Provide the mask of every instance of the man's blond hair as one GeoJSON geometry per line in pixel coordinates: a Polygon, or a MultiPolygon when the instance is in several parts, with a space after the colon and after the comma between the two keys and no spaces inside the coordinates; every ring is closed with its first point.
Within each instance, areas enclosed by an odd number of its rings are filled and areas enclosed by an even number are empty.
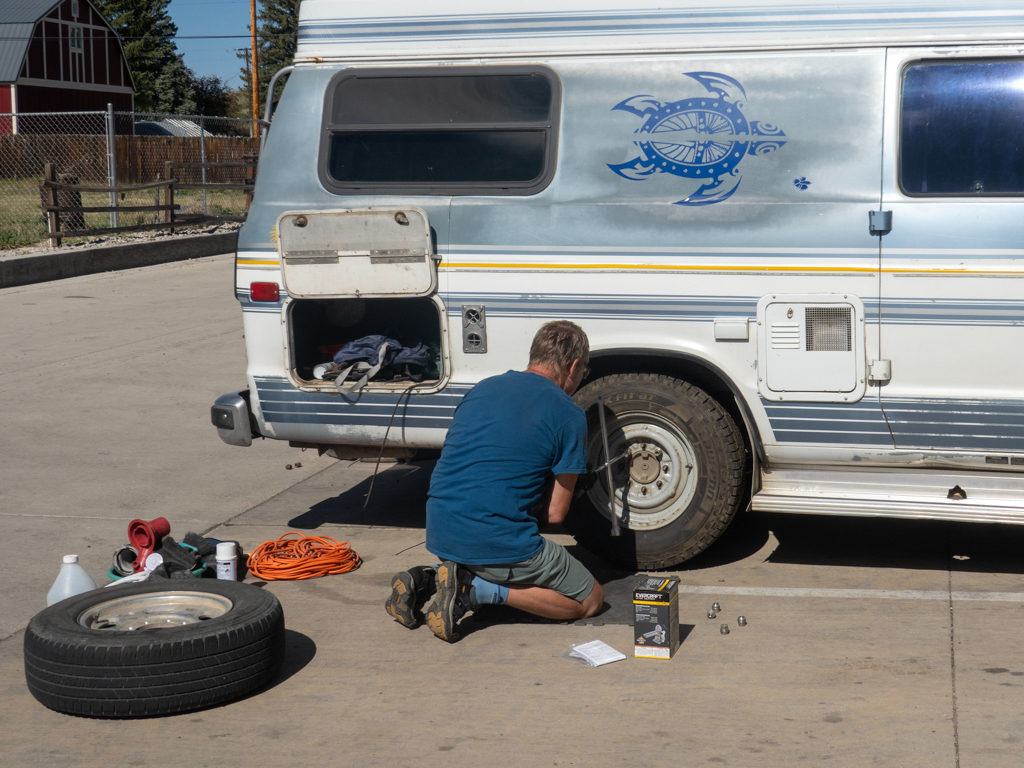
{"type": "Polygon", "coordinates": [[[589,340],[582,328],[573,322],[561,320],[546,323],[538,330],[531,344],[529,365],[547,367],[560,377],[566,376],[569,372],[573,362],[578,359],[585,365],[589,362],[589,340]]]}

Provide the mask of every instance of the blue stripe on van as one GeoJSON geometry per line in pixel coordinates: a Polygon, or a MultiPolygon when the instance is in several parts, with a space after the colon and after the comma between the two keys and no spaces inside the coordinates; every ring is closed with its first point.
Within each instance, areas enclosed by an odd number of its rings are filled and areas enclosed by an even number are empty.
{"type": "Polygon", "coordinates": [[[756,315],[758,297],[716,296],[689,296],[667,297],[558,294],[468,293],[449,293],[448,298],[449,316],[461,316],[461,306],[465,304],[484,304],[488,318],[503,317],[527,317],[573,319],[593,319],[604,318],[646,320],[663,319],[686,320],[707,320],[717,317],[752,317],[756,315]]]}
{"type": "Polygon", "coordinates": [[[1007,0],[974,0],[968,4],[950,2],[930,5],[883,3],[853,7],[821,7],[763,6],[755,8],[715,7],[681,10],[622,11],[567,13],[499,14],[463,16],[385,18],[350,20],[334,19],[300,22],[298,40],[300,47],[314,43],[376,40],[382,42],[393,41],[552,36],[560,33],[577,36],[622,36],[640,34],[706,34],[721,31],[755,33],[781,32],[790,29],[809,31],[842,30],[881,30],[904,27],[958,28],[972,25],[990,27],[1020,26],[1024,12],[1017,3],[1007,0]]]}
{"type": "MultiPolygon", "coordinates": [[[[349,397],[318,392],[307,392],[295,389],[287,379],[276,377],[254,377],[259,402],[265,421],[273,423],[295,423],[387,427],[400,395],[366,393],[349,397]]],[[[450,424],[455,408],[472,385],[450,384],[439,393],[402,395],[402,405],[395,415],[392,429],[415,428],[447,429],[450,424]]]]}
{"type": "MultiPolygon", "coordinates": [[[[735,296],[695,295],[663,297],[612,295],[479,293],[450,293],[448,297],[449,315],[460,315],[462,304],[484,304],[491,317],[514,316],[584,318],[706,320],[722,317],[755,317],[758,296],[735,296]]],[[[1024,300],[942,298],[922,299],[894,298],[882,300],[883,323],[905,325],[938,325],[1015,326],[1024,325],[1024,300]]],[[[287,294],[281,288],[281,301],[276,303],[251,302],[248,289],[238,288],[236,294],[244,312],[279,314],[287,294]]],[[[872,322],[878,321],[877,298],[864,296],[865,320],[872,322]]]]}
{"type": "MultiPolygon", "coordinates": [[[[520,317],[584,319],[707,321],[724,317],[755,318],[759,296],[712,295],[647,296],[515,293],[450,293],[447,298],[449,316],[460,316],[462,305],[484,304],[488,317],[520,317]]],[[[895,298],[882,300],[882,322],[887,325],[942,326],[1024,326],[1024,300],[1004,300],[948,298],[922,299],[895,298]]],[[[866,321],[873,323],[878,321],[878,297],[863,296],[866,321]]]]}
{"type": "Polygon", "coordinates": [[[776,443],[809,443],[839,445],[873,446],[893,448],[893,440],[876,396],[848,405],[832,403],[779,403],[760,400],[769,419],[776,443]]]}
{"type": "Polygon", "coordinates": [[[969,4],[955,2],[928,5],[885,3],[842,7],[805,6],[717,7],[680,10],[639,10],[627,9],[604,12],[454,15],[393,18],[323,19],[299,24],[299,44],[333,41],[400,40],[458,38],[534,37],[562,34],[586,36],[608,35],[617,37],[639,34],[707,34],[719,31],[761,33],[798,29],[806,31],[845,30],[882,30],[909,26],[943,28],[973,26],[995,27],[1020,26],[1024,11],[1018,3],[1007,0],[974,0],[969,4]]]}
{"type": "MultiPolygon", "coordinates": [[[[608,257],[670,257],[706,259],[724,257],[737,257],[787,259],[815,259],[860,258],[877,262],[878,248],[779,247],[761,248],[744,246],[686,247],[555,245],[513,245],[453,244],[444,249],[444,255],[473,256],[498,259],[508,256],[549,257],[570,256],[574,258],[598,259],[608,257]]],[[[1024,248],[905,248],[893,247],[885,249],[886,260],[906,259],[912,262],[943,260],[1017,260],[1024,257],[1024,248]]]]}
{"type": "Polygon", "coordinates": [[[1024,452],[1024,401],[1011,399],[884,398],[884,415],[877,398],[871,397],[850,405],[830,403],[777,403],[761,399],[777,442],[892,447],[901,448],[968,450],[1001,453],[1024,452]]]}
{"type": "Polygon", "coordinates": [[[554,259],[561,257],[576,259],[593,260],[612,258],[677,258],[706,260],[715,258],[736,257],[759,259],[861,259],[870,264],[877,264],[878,253],[877,248],[794,248],[761,249],[744,247],[685,248],[655,247],[603,246],[599,247],[547,245],[541,246],[514,246],[452,245],[445,249],[445,256],[470,256],[499,260],[511,256],[554,259]]]}
{"type": "MultiPolygon", "coordinates": [[[[876,397],[851,404],[791,402],[771,402],[761,399],[777,443],[788,443],[985,451],[996,453],[1024,453],[1024,401],[1012,399],[885,398],[885,416],[876,397]]],[[[352,426],[387,427],[399,395],[367,394],[349,399],[324,393],[303,392],[294,388],[284,377],[255,377],[257,396],[266,422],[352,426]]],[[[448,429],[458,404],[473,384],[451,384],[438,394],[409,396],[397,412],[392,429],[415,428],[448,429]]]]}
{"type": "Polygon", "coordinates": [[[918,448],[978,450],[997,452],[1024,452],[1024,401],[1017,399],[974,399],[885,397],[883,403],[898,448],[918,448]]]}
{"type": "Polygon", "coordinates": [[[966,299],[916,299],[894,298],[882,300],[882,322],[887,325],[958,325],[1013,326],[1024,325],[1024,300],[966,299]]]}

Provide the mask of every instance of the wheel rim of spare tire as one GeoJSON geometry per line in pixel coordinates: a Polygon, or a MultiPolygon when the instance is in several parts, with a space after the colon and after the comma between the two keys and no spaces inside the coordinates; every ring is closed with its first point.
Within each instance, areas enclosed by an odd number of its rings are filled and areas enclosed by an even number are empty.
{"type": "Polygon", "coordinates": [[[117,597],[92,606],[77,617],[78,624],[85,628],[100,631],[154,631],[198,623],[223,616],[232,608],[233,602],[225,596],[215,594],[183,591],[121,597],[117,597]]]}
{"type": "MultiPolygon", "coordinates": [[[[613,458],[625,452],[630,455],[612,465],[614,504],[617,517],[628,516],[629,529],[652,530],[667,526],[683,514],[694,498],[699,478],[695,453],[688,439],[668,421],[650,413],[623,413],[609,421],[609,451],[613,458]]],[[[607,517],[609,513],[607,485],[603,471],[598,481],[588,489],[587,495],[594,507],[607,517]]],[[[591,431],[587,453],[592,456],[604,456],[600,433],[591,431]]]]}

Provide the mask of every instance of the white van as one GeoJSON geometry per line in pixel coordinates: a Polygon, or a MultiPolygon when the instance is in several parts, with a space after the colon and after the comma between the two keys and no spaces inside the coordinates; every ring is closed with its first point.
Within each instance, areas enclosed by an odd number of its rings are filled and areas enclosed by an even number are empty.
{"type": "Polygon", "coordinates": [[[1024,0],[817,3],[792,0],[628,4],[606,0],[497,0],[484,5],[457,0],[303,1],[297,57],[266,137],[253,204],[238,241],[236,291],[244,315],[249,387],[219,399],[212,416],[226,442],[247,446],[255,434],[348,457],[440,448],[459,399],[482,378],[526,365],[530,340],[542,322],[565,318],[579,323],[590,337],[592,372],[575,398],[591,419],[590,467],[603,465],[596,396],[603,395],[613,461],[613,503],[601,473],[589,474],[569,519],[580,542],[614,559],[647,568],[677,565],[713,543],[746,500],[757,511],[1024,523],[1024,0]],[[384,369],[361,389],[343,392],[318,369],[344,344],[375,333],[432,348],[434,362],[414,380],[384,369]],[[609,536],[611,509],[625,533],[609,536]]]}

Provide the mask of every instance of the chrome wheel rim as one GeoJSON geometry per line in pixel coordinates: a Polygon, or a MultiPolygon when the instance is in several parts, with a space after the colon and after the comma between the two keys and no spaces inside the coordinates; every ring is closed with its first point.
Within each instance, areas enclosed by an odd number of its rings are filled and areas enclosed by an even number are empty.
{"type": "MultiPolygon", "coordinates": [[[[616,462],[612,467],[615,516],[620,519],[628,518],[627,528],[637,530],[655,530],[669,525],[683,514],[693,499],[699,477],[694,450],[685,436],[672,423],[649,414],[622,414],[609,421],[609,450],[613,458],[628,452],[627,457],[616,462]]],[[[601,471],[587,492],[588,500],[606,517],[610,516],[605,472],[601,471]]],[[[600,457],[591,465],[599,466],[606,461],[599,431],[589,436],[588,455],[600,457]]]]}
{"type": "Polygon", "coordinates": [[[225,615],[234,605],[230,599],[216,594],[193,592],[169,592],[129,596],[111,599],[90,607],[78,616],[78,623],[85,628],[100,631],[152,631],[196,624],[225,615]]]}

